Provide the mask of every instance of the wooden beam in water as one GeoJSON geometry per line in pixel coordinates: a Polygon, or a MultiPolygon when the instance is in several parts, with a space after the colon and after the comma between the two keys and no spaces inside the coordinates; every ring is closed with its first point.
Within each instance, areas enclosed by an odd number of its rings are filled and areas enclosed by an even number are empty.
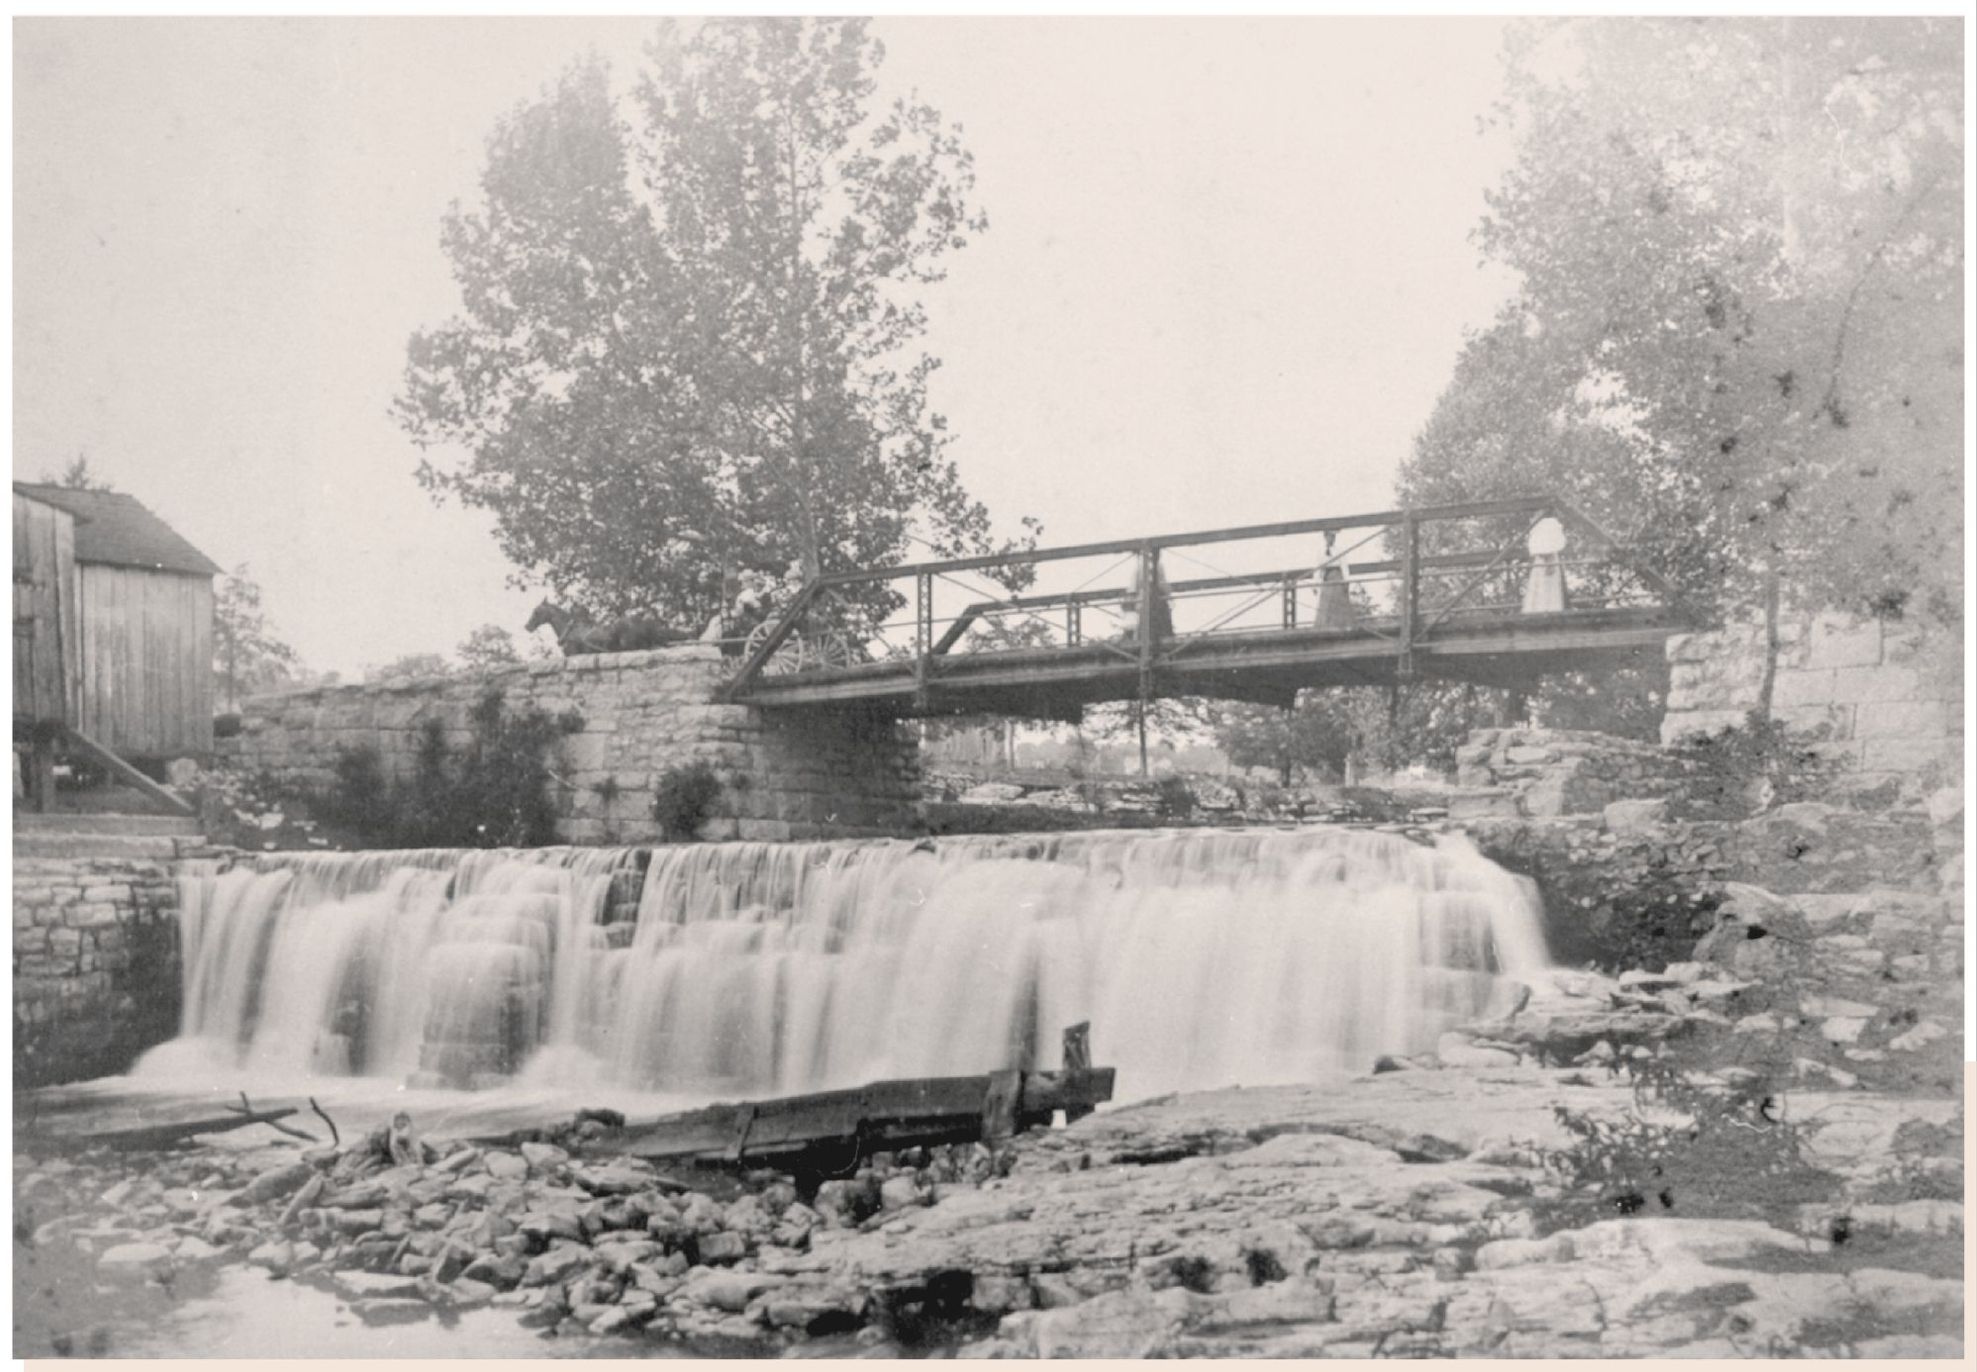
{"type": "Polygon", "coordinates": [[[1054,1071],[1028,1071],[876,1082],[863,1087],[756,1102],[713,1106],[628,1127],[621,1139],[599,1142],[600,1150],[651,1159],[733,1166],[773,1164],[800,1165],[812,1152],[857,1149],[860,1153],[985,1140],[1020,1131],[1026,1117],[1048,1117],[1057,1110],[1082,1114],[1113,1097],[1115,1069],[1078,1067],[1054,1071]]]}

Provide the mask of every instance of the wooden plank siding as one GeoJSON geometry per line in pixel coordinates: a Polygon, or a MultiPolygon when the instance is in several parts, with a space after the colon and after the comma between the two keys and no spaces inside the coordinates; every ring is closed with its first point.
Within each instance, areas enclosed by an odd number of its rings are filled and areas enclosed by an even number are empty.
{"type": "Polygon", "coordinates": [[[82,702],[78,727],[111,751],[130,757],[165,757],[210,751],[213,706],[212,637],[213,592],[210,577],[84,563],[76,578],[80,605],[82,702]]]}
{"type": "Polygon", "coordinates": [[[21,722],[75,722],[80,691],[73,514],[16,493],[13,500],[14,642],[14,718],[21,722]]]}

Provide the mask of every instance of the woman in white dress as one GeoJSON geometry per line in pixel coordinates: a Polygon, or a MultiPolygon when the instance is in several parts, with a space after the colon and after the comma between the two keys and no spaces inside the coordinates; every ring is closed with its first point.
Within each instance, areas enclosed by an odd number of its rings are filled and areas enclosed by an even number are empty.
{"type": "Polygon", "coordinates": [[[1324,533],[1325,555],[1318,568],[1319,581],[1314,626],[1323,629],[1350,628],[1353,616],[1350,594],[1344,569],[1334,554],[1336,531],[1328,530],[1324,533]]]}
{"type": "Polygon", "coordinates": [[[1563,612],[1567,607],[1565,579],[1560,559],[1566,541],[1563,526],[1557,519],[1547,516],[1536,523],[1530,531],[1527,544],[1530,561],[1522,609],[1527,614],[1563,612]]]}

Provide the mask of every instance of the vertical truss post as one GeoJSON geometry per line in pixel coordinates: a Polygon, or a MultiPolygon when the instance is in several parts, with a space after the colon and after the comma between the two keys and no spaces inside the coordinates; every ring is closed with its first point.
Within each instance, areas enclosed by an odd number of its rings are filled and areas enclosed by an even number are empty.
{"type": "Polygon", "coordinates": [[[1155,642],[1154,622],[1155,586],[1158,573],[1158,550],[1153,544],[1143,544],[1139,553],[1138,623],[1139,645],[1138,691],[1143,713],[1146,703],[1152,696],[1155,642]]]}
{"type": "Polygon", "coordinates": [[[1066,603],[1066,629],[1068,646],[1076,647],[1081,643],[1082,637],[1081,619],[1082,604],[1074,598],[1066,603]]]}
{"type": "Polygon", "coordinates": [[[929,678],[932,649],[932,574],[922,573],[916,577],[916,623],[915,692],[916,706],[924,711],[929,699],[929,678]]]}
{"type": "Polygon", "coordinates": [[[1282,626],[1286,629],[1296,628],[1297,618],[1297,581],[1294,573],[1286,573],[1282,589],[1282,626]]]}
{"type": "Polygon", "coordinates": [[[1404,514],[1402,524],[1402,573],[1399,654],[1396,670],[1397,680],[1411,680],[1415,672],[1414,656],[1419,610],[1419,524],[1417,515],[1410,511],[1404,514]]]}

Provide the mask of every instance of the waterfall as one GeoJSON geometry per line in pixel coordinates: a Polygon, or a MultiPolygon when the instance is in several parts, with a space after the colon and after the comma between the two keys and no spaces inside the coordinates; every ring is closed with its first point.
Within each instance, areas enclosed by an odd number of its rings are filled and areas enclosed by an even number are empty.
{"type": "Polygon", "coordinates": [[[551,1081],[720,1098],[822,1089],[887,1078],[1055,1065],[1061,1028],[1089,1019],[1096,1061],[1118,1068],[1121,1099],[1180,1089],[1306,1081],[1368,1067],[1378,1054],[1426,1051],[1449,1025],[1497,1011],[1548,962],[1533,890],[1452,836],[1429,848],[1390,833],[1313,827],[1295,831],[1166,831],[793,844],[683,845],[651,849],[632,915],[628,892],[644,853],[630,849],[375,853],[262,858],[253,867],[181,878],[185,1010],[180,1038],[147,1058],[139,1074],[201,1062],[310,1076],[368,1076],[433,1086],[551,1081]]]}

